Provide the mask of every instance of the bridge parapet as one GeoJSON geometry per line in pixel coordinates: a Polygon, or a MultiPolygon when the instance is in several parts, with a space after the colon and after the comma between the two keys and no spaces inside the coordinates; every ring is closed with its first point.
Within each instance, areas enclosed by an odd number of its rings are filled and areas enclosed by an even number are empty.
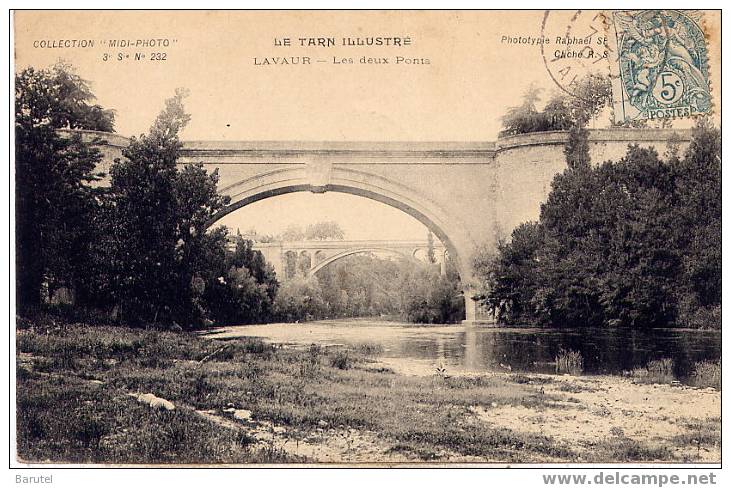
{"type": "MultiPolygon", "coordinates": [[[[689,142],[691,135],[691,131],[687,129],[647,129],[625,128],[588,129],[590,144],[610,143],[614,144],[649,143],[655,145],[665,145],[669,142],[689,142]]],[[[515,148],[534,145],[564,145],[568,137],[568,131],[545,131],[499,137],[495,143],[495,150],[498,152],[515,148]]]]}

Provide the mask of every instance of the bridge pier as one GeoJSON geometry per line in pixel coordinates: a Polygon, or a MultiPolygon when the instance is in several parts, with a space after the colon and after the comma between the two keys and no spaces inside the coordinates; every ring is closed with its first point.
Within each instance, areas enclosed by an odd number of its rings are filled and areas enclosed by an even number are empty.
{"type": "Polygon", "coordinates": [[[477,298],[474,293],[470,290],[465,290],[464,294],[465,308],[465,320],[461,323],[465,326],[474,326],[478,324],[477,315],[477,298]]]}
{"type": "Polygon", "coordinates": [[[481,314],[479,303],[481,296],[476,293],[474,289],[468,288],[464,290],[465,312],[465,320],[462,321],[462,325],[466,327],[472,327],[480,325],[485,326],[497,326],[494,317],[485,316],[484,310],[481,314]]]}

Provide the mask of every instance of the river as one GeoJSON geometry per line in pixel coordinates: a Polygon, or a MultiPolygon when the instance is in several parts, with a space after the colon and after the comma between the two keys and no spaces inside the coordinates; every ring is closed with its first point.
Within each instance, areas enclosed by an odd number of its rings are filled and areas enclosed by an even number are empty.
{"type": "Polygon", "coordinates": [[[325,346],[343,344],[357,346],[365,343],[380,349],[379,360],[403,372],[419,374],[434,372],[438,368],[454,372],[512,371],[516,372],[555,373],[555,358],[560,349],[579,351],[584,358],[584,374],[617,374],[644,366],[653,359],[673,358],[676,375],[681,379],[688,375],[694,362],[704,360],[718,360],[721,356],[721,331],[702,331],[683,329],[654,329],[646,331],[637,331],[622,329],[589,329],[579,330],[557,329],[465,327],[458,325],[421,325],[364,319],[344,319],[292,324],[271,324],[228,327],[217,329],[210,334],[215,337],[259,337],[278,344],[305,345],[315,343],[325,346]]]}

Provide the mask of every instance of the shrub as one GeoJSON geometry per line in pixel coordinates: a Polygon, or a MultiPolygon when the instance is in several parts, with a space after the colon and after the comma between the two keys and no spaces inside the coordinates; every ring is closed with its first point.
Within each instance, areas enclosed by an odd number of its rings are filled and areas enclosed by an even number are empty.
{"type": "Polygon", "coordinates": [[[576,351],[560,349],[558,354],[555,359],[556,363],[556,373],[567,373],[573,375],[580,375],[583,371],[583,358],[580,352],[576,351]]]}
{"type": "Polygon", "coordinates": [[[673,360],[669,358],[665,358],[658,360],[653,360],[648,363],[646,367],[642,368],[636,368],[632,371],[631,376],[636,382],[643,383],[653,383],[668,384],[677,379],[676,378],[673,372],[674,366],[673,360]]]}
{"type": "Polygon", "coordinates": [[[701,361],[695,363],[691,377],[691,385],[699,387],[711,387],[720,390],[721,388],[721,362],[720,359],[717,361],[701,361]]]}
{"type": "Polygon", "coordinates": [[[331,360],[331,366],[343,370],[350,369],[352,366],[352,361],[347,351],[338,351],[335,355],[331,360]]]}
{"type": "Polygon", "coordinates": [[[383,346],[381,344],[369,342],[365,342],[367,343],[362,343],[357,345],[357,350],[364,355],[369,356],[376,356],[382,354],[384,350],[383,346]]]}
{"type": "Polygon", "coordinates": [[[685,327],[702,330],[717,330],[721,328],[721,308],[719,304],[718,306],[700,307],[695,308],[687,307],[682,307],[680,311],[679,323],[685,327]]]}

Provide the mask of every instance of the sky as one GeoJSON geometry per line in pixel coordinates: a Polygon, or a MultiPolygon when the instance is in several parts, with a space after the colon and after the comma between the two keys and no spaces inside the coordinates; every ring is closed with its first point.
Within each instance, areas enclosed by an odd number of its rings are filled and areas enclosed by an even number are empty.
{"type": "Polygon", "coordinates": [[[226,226],[235,231],[239,229],[243,233],[253,228],[260,234],[267,234],[275,236],[285,230],[289,224],[296,223],[304,229],[310,224],[320,221],[334,220],[339,224],[348,240],[368,240],[372,239],[397,240],[426,239],[428,232],[426,227],[408,214],[384,204],[366,198],[348,194],[331,192],[322,194],[303,192],[283,195],[255,202],[224,217],[218,223],[226,226]]]}
{"type": "MultiPolygon", "coordinates": [[[[99,105],[116,110],[116,131],[126,137],[145,132],[178,86],[190,91],[184,104],[192,119],[180,136],[185,140],[479,141],[494,140],[501,128],[500,117],[510,107],[519,104],[523,93],[531,84],[544,89],[544,99],[566,84],[557,81],[568,72],[570,77],[589,71],[608,72],[609,62],[592,63],[568,59],[550,59],[557,46],[542,47],[534,40],[569,35],[606,34],[594,11],[410,11],[270,12],[184,11],[175,12],[135,11],[23,11],[14,13],[16,71],[27,66],[46,67],[61,58],[73,64],[79,75],[90,81],[99,105]],[[300,38],[356,39],[369,37],[410,38],[409,46],[300,46],[300,38]],[[265,59],[300,58],[300,65],[262,65],[265,59]],[[168,46],[118,47],[123,41],[150,41],[168,46]],[[94,47],[67,47],[70,41],[93,40],[94,47]],[[389,64],[360,64],[361,58],[387,59],[389,64]],[[397,57],[429,61],[418,64],[395,63],[397,57]],[[310,58],[310,65],[303,64],[302,57],[310,58]],[[288,37],[291,46],[280,46],[288,37]],[[146,57],[135,61],[136,53],[146,57]]],[[[261,225],[261,232],[276,233],[286,222],[337,219],[351,237],[373,238],[389,229],[405,238],[420,238],[425,231],[413,218],[376,202],[345,195],[295,194],[266,200],[233,213],[227,224],[244,229],[261,225]]],[[[714,43],[711,62],[714,85],[720,88],[720,60],[714,43]]]]}
{"type": "Polygon", "coordinates": [[[499,116],[518,102],[529,83],[555,89],[544,66],[540,50],[534,46],[502,44],[502,36],[540,35],[543,12],[340,12],[335,15],[325,12],[80,12],[18,12],[16,13],[16,66],[46,66],[63,57],[75,65],[80,75],[91,81],[100,104],[117,110],[117,132],[128,136],[146,131],[165,101],[180,86],[190,90],[186,105],[193,118],[181,136],[194,140],[493,140],[500,128],[499,116]],[[274,39],[308,37],[409,36],[413,42],[409,47],[275,47],[274,39]],[[308,56],[329,61],[309,66],[256,66],[253,59],[277,56],[308,56]],[[170,47],[158,49],[102,47],[101,40],[169,39],[170,47]],[[429,65],[381,65],[360,65],[360,56],[392,58],[399,54],[411,58],[429,58],[429,65]],[[89,39],[96,41],[96,48],[37,48],[34,41],[89,39]],[[116,61],[116,53],[150,53],[166,51],[166,61],[116,61]],[[355,65],[332,65],[333,58],[352,57],[355,65]],[[112,55],[112,60],[102,61],[103,53],[112,55]]]}

